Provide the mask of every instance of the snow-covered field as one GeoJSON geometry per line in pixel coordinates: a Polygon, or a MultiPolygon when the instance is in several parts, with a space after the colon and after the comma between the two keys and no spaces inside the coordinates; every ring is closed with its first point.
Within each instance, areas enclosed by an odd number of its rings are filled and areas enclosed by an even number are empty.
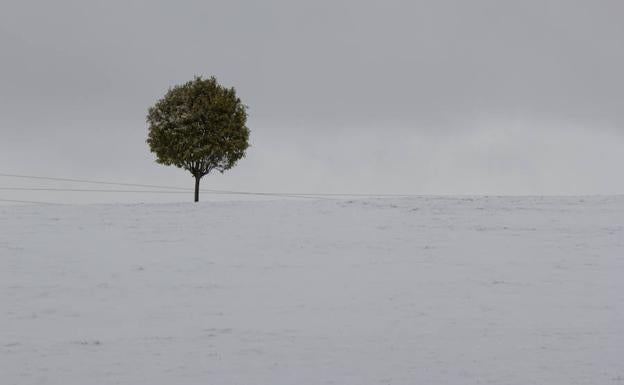
{"type": "Polygon", "coordinates": [[[624,197],[554,198],[462,198],[425,197],[404,199],[331,200],[289,200],[187,204],[40,206],[0,207],[0,384],[96,385],[105,384],[151,385],[220,384],[261,385],[466,384],[592,384],[624,384],[624,197]]]}

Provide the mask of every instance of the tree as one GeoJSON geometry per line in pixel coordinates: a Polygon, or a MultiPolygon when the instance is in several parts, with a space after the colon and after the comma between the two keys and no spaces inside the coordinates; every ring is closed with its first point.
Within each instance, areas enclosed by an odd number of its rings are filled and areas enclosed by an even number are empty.
{"type": "Polygon", "coordinates": [[[195,202],[199,201],[199,188],[201,178],[215,169],[222,173],[236,165],[237,161],[245,156],[245,152],[248,147],[249,131],[246,125],[247,117],[246,107],[237,96],[234,88],[226,88],[220,85],[214,77],[207,79],[196,77],[192,81],[170,88],[163,98],[148,110],[147,121],[149,128],[147,143],[156,157],[156,163],[176,166],[190,172],[195,179],[195,202]]]}

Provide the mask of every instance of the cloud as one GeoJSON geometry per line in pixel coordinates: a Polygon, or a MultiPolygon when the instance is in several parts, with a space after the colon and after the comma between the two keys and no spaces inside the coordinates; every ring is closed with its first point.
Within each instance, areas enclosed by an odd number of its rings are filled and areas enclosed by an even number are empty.
{"type": "Polygon", "coordinates": [[[248,158],[226,177],[212,177],[215,185],[270,189],[409,191],[427,193],[549,193],[622,192],[622,185],[615,176],[622,159],[616,152],[624,134],[624,76],[624,27],[620,19],[624,6],[620,1],[541,0],[513,1],[476,0],[420,1],[194,1],[22,2],[8,0],[0,5],[0,44],[4,61],[0,69],[0,125],[4,139],[0,145],[5,166],[13,170],[40,170],[44,173],[98,174],[131,178],[172,178],[176,183],[186,181],[174,172],[152,164],[144,142],[146,109],[171,86],[198,75],[216,75],[223,84],[234,86],[249,107],[253,144],[248,158]],[[115,158],[101,148],[116,146],[115,158]],[[45,153],[47,163],[32,160],[45,153]]]}

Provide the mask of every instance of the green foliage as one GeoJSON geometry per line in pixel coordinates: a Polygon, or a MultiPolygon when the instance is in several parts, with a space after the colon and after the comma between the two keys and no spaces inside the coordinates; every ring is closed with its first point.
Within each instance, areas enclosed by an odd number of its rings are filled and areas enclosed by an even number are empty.
{"type": "Polygon", "coordinates": [[[239,159],[243,158],[248,147],[249,130],[246,126],[247,115],[246,107],[237,96],[234,88],[226,88],[218,84],[214,77],[207,79],[197,78],[184,84],[169,89],[165,96],[149,109],[147,117],[149,128],[147,143],[160,164],[176,166],[188,170],[195,178],[199,179],[213,170],[223,172],[233,167],[239,159]]]}

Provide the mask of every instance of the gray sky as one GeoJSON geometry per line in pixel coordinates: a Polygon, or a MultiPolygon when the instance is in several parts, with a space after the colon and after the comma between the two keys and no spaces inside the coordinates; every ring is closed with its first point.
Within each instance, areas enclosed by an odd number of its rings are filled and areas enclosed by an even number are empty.
{"type": "MultiPolygon", "coordinates": [[[[146,145],[145,111],[172,85],[189,80],[195,75],[216,76],[223,85],[235,86],[249,109],[252,148],[236,168],[223,175],[207,176],[202,187],[263,191],[360,192],[438,194],[563,194],[624,193],[624,36],[624,2],[592,0],[350,1],[339,0],[289,1],[5,1],[0,2],[0,172],[193,186],[185,171],[156,165],[146,145]]],[[[11,194],[0,191],[0,198],[17,196],[43,200],[69,199],[54,193],[11,194]]],[[[26,182],[1,178],[0,186],[22,186],[26,182]]],[[[118,195],[117,200],[137,199],[118,195]]]]}

